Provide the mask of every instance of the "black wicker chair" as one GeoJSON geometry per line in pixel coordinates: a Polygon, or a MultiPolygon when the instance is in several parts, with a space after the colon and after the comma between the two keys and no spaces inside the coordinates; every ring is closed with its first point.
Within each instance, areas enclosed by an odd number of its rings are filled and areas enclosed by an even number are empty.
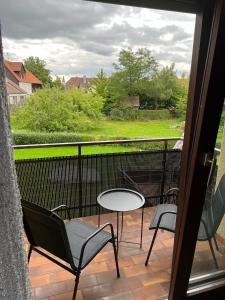
{"type": "Polygon", "coordinates": [[[33,250],[44,256],[53,262],[62,267],[76,276],[74,290],[72,299],[75,300],[80,276],[81,270],[84,269],[109,241],[112,243],[114,251],[117,273],[117,277],[120,277],[116,247],[114,233],[112,224],[108,223],[98,229],[98,228],[76,219],[70,219],[69,209],[64,204],[50,211],[32,203],[23,201],[22,203],[24,226],[27,237],[30,244],[28,255],[28,263],[33,250]],[[66,209],[69,221],[64,222],[56,212],[61,209],[66,209]],[[103,230],[107,227],[110,227],[110,232],[103,230]],[[70,266],[64,264],[57,259],[62,260],[70,266]]]}
{"type": "MultiPolygon", "coordinates": [[[[200,224],[197,240],[200,241],[208,241],[209,245],[216,268],[218,268],[218,265],[213,247],[211,239],[213,239],[217,250],[219,250],[217,242],[215,236],[217,230],[225,213],[225,173],[219,183],[217,188],[215,192],[210,195],[209,199],[206,199],[201,219],[200,224]]],[[[151,230],[155,230],[150,246],[146,260],[145,265],[147,266],[157,233],[159,228],[160,229],[166,230],[171,232],[175,232],[177,211],[177,204],[162,204],[157,206],[149,229],[151,230]]]]}

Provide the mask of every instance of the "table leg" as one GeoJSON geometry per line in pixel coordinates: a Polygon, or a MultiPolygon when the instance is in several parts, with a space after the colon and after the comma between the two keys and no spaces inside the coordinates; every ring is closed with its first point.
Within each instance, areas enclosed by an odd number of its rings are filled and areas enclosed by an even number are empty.
{"type": "Polygon", "coordinates": [[[124,213],[122,212],[121,226],[120,239],[122,239],[123,229],[123,225],[124,220],[123,216],[124,218],[124,213]]]}
{"type": "Polygon", "coordinates": [[[98,227],[100,227],[100,206],[98,206],[98,227]]]}
{"type": "Polygon", "coordinates": [[[143,229],[144,217],[144,207],[142,207],[142,212],[141,227],[141,235],[140,244],[140,248],[142,248],[143,233],[143,229]]]}

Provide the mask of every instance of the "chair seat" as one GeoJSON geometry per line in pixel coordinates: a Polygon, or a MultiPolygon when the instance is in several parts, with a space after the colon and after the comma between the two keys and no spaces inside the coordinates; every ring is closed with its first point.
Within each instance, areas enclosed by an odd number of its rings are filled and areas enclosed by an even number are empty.
{"type": "MultiPolygon", "coordinates": [[[[151,224],[150,225],[149,229],[156,229],[159,218],[162,213],[169,211],[177,212],[177,206],[174,204],[161,204],[156,207],[151,224]]],[[[173,232],[175,232],[176,220],[176,214],[169,214],[170,213],[163,215],[163,216],[160,223],[160,228],[163,229],[173,232]]]]}
{"type": "MultiPolygon", "coordinates": [[[[75,267],[78,267],[81,249],[83,244],[89,236],[95,232],[98,228],[89,224],[81,222],[80,220],[74,219],[65,224],[65,225],[72,254],[75,267]]],[[[81,267],[83,269],[95,256],[112,238],[112,234],[105,231],[101,231],[87,243],[84,253],[83,259],[81,267]]]]}

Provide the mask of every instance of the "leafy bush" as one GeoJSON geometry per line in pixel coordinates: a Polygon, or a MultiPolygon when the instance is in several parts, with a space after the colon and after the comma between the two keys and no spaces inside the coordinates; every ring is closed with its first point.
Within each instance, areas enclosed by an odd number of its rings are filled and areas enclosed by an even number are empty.
{"type": "Polygon", "coordinates": [[[172,117],[170,112],[166,109],[158,110],[135,110],[130,107],[119,107],[111,110],[110,116],[112,120],[122,121],[123,120],[136,120],[141,121],[154,120],[169,119],[172,117]]]}
{"type": "Polygon", "coordinates": [[[98,121],[102,118],[101,111],[103,103],[102,98],[91,93],[86,93],[82,90],[76,89],[65,92],[57,88],[45,88],[38,91],[30,97],[25,105],[17,112],[13,116],[13,122],[16,123],[18,129],[26,129],[34,131],[49,132],[65,131],[70,132],[85,130],[93,128],[97,125],[98,121]]]}
{"type": "Polygon", "coordinates": [[[140,110],[136,111],[137,115],[137,120],[156,120],[167,119],[171,119],[171,115],[169,111],[170,110],[164,109],[160,110],[140,110]]]}
{"type": "Polygon", "coordinates": [[[75,133],[59,132],[50,133],[46,132],[36,132],[16,131],[18,132],[13,132],[13,141],[15,145],[34,144],[58,143],[71,142],[89,141],[93,139],[93,137],[92,136],[76,134],[75,133]]]}

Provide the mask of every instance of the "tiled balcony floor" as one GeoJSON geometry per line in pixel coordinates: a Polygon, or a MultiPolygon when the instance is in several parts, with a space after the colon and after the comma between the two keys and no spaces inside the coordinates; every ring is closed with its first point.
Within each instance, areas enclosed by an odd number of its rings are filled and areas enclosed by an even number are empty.
{"type": "MultiPolygon", "coordinates": [[[[170,276],[173,240],[174,234],[167,232],[159,232],[153,250],[148,267],[144,265],[149,245],[153,232],[148,230],[149,225],[152,213],[152,208],[145,209],[143,243],[143,247],[141,250],[138,245],[134,245],[121,243],[119,250],[119,261],[121,277],[118,279],[116,275],[114,257],[111,244],[107,245],[96,257],[82,272],[77,296],[77,300],[141,300],[164,299],[168,294],[170,276]]],[[[71,300],[74,286],[74,276],[33,251],[30,263],[30,277],[34,295],[34,299],[57,300],[71,300]]],[[[141,211],[137,210],[126,214],[124,217],[124,228],[123,239],[131,240],[138,243],[140,236],[140,229],[141,211]]],[[[202,242],[198,244],[198,252],[194,266],[194,272],[199,272],[204,271],[208,268],[214,268],[207,242],[202,242]]],[[[116,218],[116,214],[107,214],[101,216],[101,223],[111,222],[115,224],[116,218]]],[[[83,218],[87,222],[97,224],[97,216],[83,218]]]]}

